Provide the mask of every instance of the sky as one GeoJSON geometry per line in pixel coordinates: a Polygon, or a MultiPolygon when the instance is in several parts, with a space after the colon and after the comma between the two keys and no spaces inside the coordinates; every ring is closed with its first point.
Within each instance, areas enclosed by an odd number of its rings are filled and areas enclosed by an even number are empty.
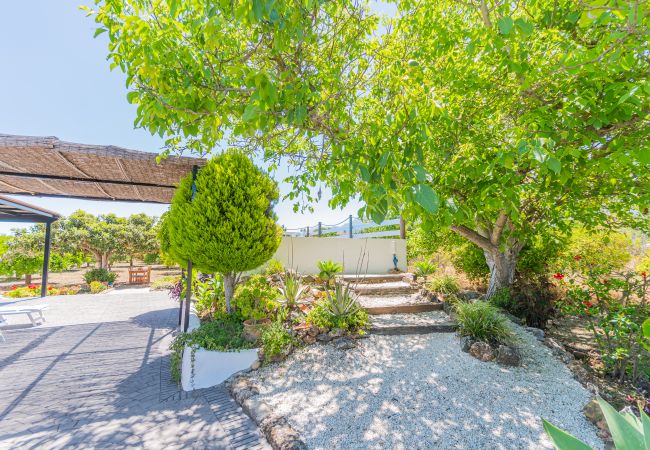
{"type": "MultiPolygon", "coordinates": [[[[126,100],[125,76],[117,70],[111,72],[106,58],[107,40],[104,34],[94,39],[95,22],[78,8],[84,0],[21,0],[5,2],[0,19],[0,117],[0,133],[36,136],[54,136],[66,141],[90,144],[112,145],[144,151],[158,152],[162,146],[162,139],[132,126],[137,112],[126,100]]],[[[167,209],[166,205],[118,202],[106,202],[17,196],[17,198],[65,215],[80,209],[96,214],[112,213],[122,217],[141,212],[158,216],[167,209]]],[[[321,222],[329,224],[339,222],[351,214],[355,215],[360,205],[354,201],[342,210],[332,210],[326,205],[327,195],[323,195],[323,201],[314,205],[314,213],[293,213],[291,201],[281,202],[275,207],[280,223],[288,228],[296,228],[321,222]]],[[[30,225],[0,223],[0,233],[8,233],[13,228],[30,225]]],[[[281,195],[288,191],[288,186],[280,184],[281,195]]]]}

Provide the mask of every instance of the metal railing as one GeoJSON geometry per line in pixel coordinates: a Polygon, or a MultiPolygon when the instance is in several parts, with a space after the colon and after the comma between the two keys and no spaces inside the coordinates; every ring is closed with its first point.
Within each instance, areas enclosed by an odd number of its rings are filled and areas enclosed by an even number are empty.
{"type": "Polygon", "coordinates": [[[400,218],[386,220],[380,223],[365,221],[357,217],[350,216],[337,224],[324,224],[319,221],[316,225],[297,228],[287,228],[283,227],[285,236],[304,237],[328,237],[351,238],[369,238],[390,237],[392,236],[401,237],[400,224],[400,218]],[[398,226],[394,229],[364,232],[366,230],[384,226],[398,226]]]}

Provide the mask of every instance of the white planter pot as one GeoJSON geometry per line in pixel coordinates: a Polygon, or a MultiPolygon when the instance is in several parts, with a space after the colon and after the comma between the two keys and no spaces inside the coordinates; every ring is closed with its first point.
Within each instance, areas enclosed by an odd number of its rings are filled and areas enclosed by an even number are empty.
{"type": "Polygon", "coordinates": [[[249,368],[257,358],[257,349],[250,349],[232,352],[209,351],[201,348],[197,349],[194,354],[194,367],[192,367],[192,348],[186,347],[183,353],[182,363],[181,382],[183,390],[188,391],[214,386],[224,381],[236,372],[249,368]]]}

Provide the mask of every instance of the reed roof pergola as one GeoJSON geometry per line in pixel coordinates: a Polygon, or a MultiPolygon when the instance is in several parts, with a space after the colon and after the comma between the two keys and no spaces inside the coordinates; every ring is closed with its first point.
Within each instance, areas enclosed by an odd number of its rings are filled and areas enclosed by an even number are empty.
{"type": "Polygon", "coordinates": [[[198,158],[171,156],[158,162],[156,153],[132,150],[111,146],[81,144],[62,141],[55,137],[37,137],[0,134],[0,193],[11,194],[60,197],[96,200],[108,200],[159,203],[170,203],[175,189],[181,178],[191,172],[193,167],[205,165],[206,160],[198,158]]]}

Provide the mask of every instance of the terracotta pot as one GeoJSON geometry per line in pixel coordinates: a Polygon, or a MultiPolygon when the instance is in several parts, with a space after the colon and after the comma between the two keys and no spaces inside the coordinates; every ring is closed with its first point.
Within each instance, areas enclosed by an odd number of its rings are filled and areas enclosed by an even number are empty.
{"type": "Polygon", "coordinates": [[[250,342],[253,342],[259,339],[263,328],[271,324],[271,319],[265,318],[258,320],[255,322],[251,319],[244,321],[244,330],[243,335],[244,339],[250,342]]]}

